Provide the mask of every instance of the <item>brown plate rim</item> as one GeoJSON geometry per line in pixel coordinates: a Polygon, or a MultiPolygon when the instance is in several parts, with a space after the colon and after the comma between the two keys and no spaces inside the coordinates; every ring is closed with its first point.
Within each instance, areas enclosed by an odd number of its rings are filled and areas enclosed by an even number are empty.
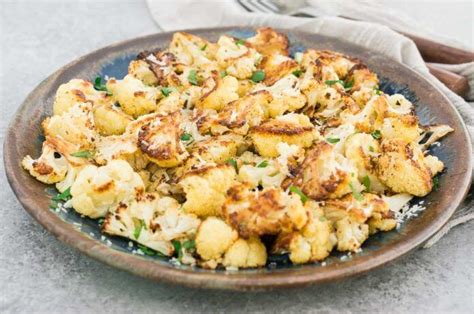
{"type": "MultiPolygon", "coordinates": [[[[68,245],[91,257],[110,265],[150,279],[192,287],[234,290],[265,290],[331,282],[356,275],[365,273],[401,257],[418,247],[439,230],[449,219],[467,194],[471,183],[472,175],[471,171],[464,177],[462,182],[458,182],[460,189],[449,206],[436,220],[416,236],[408,241],[397,243],[387,251],[382,250],[370,258],[357,259],[342,265],[328,265],[322,272],[306,270],[295,274],[290,270],[259,274],[247,274],[216,272],[199,272],[164,266],[138,256],[118,251],[90,238],[84,233],[74,229],[72,225],[63,221],[53,212],[39,208],[33,199],[22,193],[22,184],[14,174],[13,168],[20,166],[12,151],[7,148],[16,144],[14,130],[16,124],[30,103],[34,101],[35,94],[65,71],[90,56],[104,52],[109,49],[137,41],[157,37],[170,36],[174,31],[153,34],[126,40],[98,49],[75,60],[62,67],[44,80],[29,94],[17,111],[7,130],[4,145],[4,164],[8,181],[14,193],[27,212],[58,239],[68,245]]],[[[467,129],[461,117],[449,99],[434,85],[415,71],[400,63],[399,66],[410,72],[415,77],[426,82],[442,97],[449,103],[459,122],[464,136],[469,138],[467,129]]],[[[209,32],[214,31],[225,32],[241,28],[243,26],[232,26],[228,27],[188,29],[181,31],[192,32],[196,31],[209,32]]],[[[467,169],[472,169],[472,149],[471,142],[467,140],[467,169]]],[[[311,36],[309,32],[290,30],[282,30],[290,33],[311,36]]]]}

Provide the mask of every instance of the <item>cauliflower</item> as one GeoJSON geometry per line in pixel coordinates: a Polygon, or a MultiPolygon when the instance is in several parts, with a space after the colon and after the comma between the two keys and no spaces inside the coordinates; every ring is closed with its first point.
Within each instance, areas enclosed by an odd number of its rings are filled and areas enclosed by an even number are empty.
{"type": "Polygon", "coordinates": [[[247,47],[245,44],[241,44],[237,42],[230,36],[222,35],[217,42],[218,48],[216,55],[216,59],[220,67],[224,68],[228,74],[234,76],[239,79],[246,79],[251,77],[262,57],[255,49],[247,47]]]}
{"type": "Polygon", "coordinates": [[[300,114],[291,113],[275,118],[252,128],[250,134],[253,144],[260,155],[264,157],[278,157],[277,144],[283,142],[292,145],[296,145],[303,148],[306,148],[312,145],[313,141],[318,135],[316,130],[309,120],[307,116],[300,114]]]}
{"type": "Polygon", "coordinates": [[[245,41],[253,48],[263,55],[266,56],[271,56],[276,54],[286,56],[288,56],[289,52],[289,42],[287,37],[283,34],[277,32],[270,28],[266,27],[257,29],[255,36],[249,38],[245,41]]]}
{"type": "Polygon", "coordinates": [[[103,103],[101,104],[95,104],[93,108],[93,117],[95,126],[100,135],[105,136],[114,135],[118,135],[122,134],[125,130],[127,125],[133,120],[129,115],[125,114],[122,110],[111,103],[103,103]]]}
{"type": "Polygon", "coordinates": [[[177,32],[173,34],[173,37],[169,45],[169,51],[174,55],[175,55],[178,61],[186,65],[194,65],[198,66],[212,62],[215,58],[217,48],[216,44],[209,42],[204,39],[194,35],[188,33],[182,32],[177,32]]]}
{"type": "Polygon", "coordinates": [[[222,263],[225,267],[247,268],[263,266],[266,264],[267,255],[265,247],[258,237],[252,237],[248,239],[239,239],[232,244],[227,250],[222,263]]]}
{"type": "Polygon", "coordinates": [[[358,60],[333,51],[308,49],[305,52],[302,57],[301,64],[304,68],[308,68],[312,66],[317,65],[323,70],[322,73],[317,73],[322,75],[323,81],[326,80],[335,78],[336,77],[332,74],[329,79],[326,75],[324,75],[326,71],[329,71],[337,76],[336,80],[337,79],[345,79],[351,69],[357,64],[358,60]]]}
{"type": "Polygon", "coordinates": [[[80,79],[72,79],[67,83],[60,85],[56,93],[53,105],[53,109],[54,115],[61,115],[66,112],[70,110],[75,104],[80,103],[84,103],[90,101],[94,101],[106,98],[105,92],[100,92],[95,90],[92,84],[88,81],[80,79]]]}
{"type": "MultiPolygon", "coordinates": [[[[238,233],[222,220],[216,217],[209,217],[202,222],[197,231],[195,239],[196,250],[200,257],[205,261],[214,260],[220,261],[223,255],[232,245],[238,238],[238,233]]],[[[231,257],[228,258],[230,261],[231,257]]]]}
{"type": "Polygon", "coordinates": [[[341,113],[340,118],[342,123],[353,124],[360,132],[370,133],[381,129],[383,125],[385,117],[387,116],[388,107],[387,98],[383,95],[375,95],[369,100],[363,109],[355,113],[353,110],[345,110],[341,113]]]}
{"type": "Polygon", "coordinates": [[[358,191],[363,190],[357,178],[357,169],[350,161],[340,154],[335,153],[331,145],[325,142],[318,142],[307,152],[306,157],[297,170],[295,176],[286,180],[283,184],[284,187],[295,186],[299,187],[307,196],[315,200],[321,200],[331,198],[337,198],[354,191],[358,191]]]}
{"type": "Polygon", "coordinates": [[[294,111],[303,107],[306,103],[306,98],[300,91],[299,81],[296,76],[290,74],[278,80],[271,87],[257,87],[254,91],[264,90],[269,91],[273,98],[272,101],[264,106],[266,115],[272,117],[276,117],[288,111],[294,111]]]}
{"type": "Polygon", "coordinates": [[[129,65],[128,68],[128,74],[141,81],[146,85],[150,86],[154,86],[158,85],[158,80],[156,76],[152,70],[150,69],[150,65],[144,60],[139,59],[137,60],[132,60],[129,65]]]}
{"type": "Polygon", "coordinates": [[[204,81],[203,86],[202,94],[203,94],[196,104],[196,108],[204,108],[213,109],[219,111],[228,103],[238,99],[239,97],[237,93],[238,87],[238,82],[236,78],[231,76],[226,76],[223,78],[219,78],[219,74],[216,70],[212,76],[204,81]]]}
{"type": "Polygon", "coordinates": [[[203,141],[198,142],[192,147],[191,154],[196,154],[200,156],[200,158],[208,162],[211,162],[219,164],[223,163],[234,157],[241,151],[246,148],[246,143],[244,138],[240,135],[232,133],[226,133],[228,134],[221,135],[203,140],[203,141]]]}
{"type": "Polygon", "coordinates": [[[379,85],[379,82],[376,74],[368,69],[366,65],[360,63],[353,66],[350,70],[346,79],[349,82],[353,82],[352,86],[351,91],[356,91],[362,89],[362,88],[377,89],[379,85]]]}
{"type": "Polygon", "coordinates": [[[96,145],[96,153],[94,159],[98,164],[102,165],[106,164],[112,160],[121,159],[127,161],[134,170],[139,171],[146,167],[149,162],[149,159],[138,148],[135,140],[127,136],[109,136],[100,138],[96,145]]]}
{"type": "Polygon", "coordinates": [[[235,179],[235,169],[231,166],[223,163],[222,165],[210,166],[188,172],[179,180],[178,185],[183,189],[187,201],[183,204],[183,208],[186,212],[195,214],[200,217],[217,216],[221,214],[221,208],[224,203],[227,191],[231,186],[235,179]]]}
{"type": "Polygon", "coordinates": [[[423,127],[423,132],[420,136],[417,141],[420,142],[426,138],[427,137],[428,137],[424,142],[424,143],[420,145],[420,148],[424,151],[428,148],[434,143],[451,132],[455,130],[453,129],[447,125],[433,125],[429,126],[423,127]]]}
{"type": "Polygon", "coordinates": [[[282,55],[274,54],[264,58],[261,64],[265,74],[264,84],[270,86],[282,78],[289,75],[293,72],[298,69],[298,65],[296,61],[289,57],[282,55]]]}
{"type": "Polygon", "coordinates": [[[288,195],[279,188],[273,187],[269,187],[265,188],[261,191],[252,191],[249,185],[240,183],[231,187],[228,192],[223,209],[223,213],[227,222],[237,230],[240,236],[246,238],[268,234],[277,234],[282,230],[288,230],[288,231],[301,229],[306,223],[308,218],[306,209],[304,208],[299,196],[295,194],[288,195]]]}
{"type": "Polygon", "coordinates": [[[24,169],[28,171],[33,177],[42,182],[48,184],[57,183],[65,180],[70,170],[74,167],[80,167],[88,163],[87,159],[71,156],[70,154],[78,151],[79,147],[60,138],[46,137],[46,139],[43,143],[41,156],[35,160],[28,155],[23,159],[21,163],[24,169]]]}
{"type": "Polygon", "coordinates": [[[416,116],[409,114],[410,115],[405,115],[394,118],[384,118],[381,130],[381,135],[383,139],[393,139],[398,138],[404,140],[408,142],[413,142],[417,140],[420,136],[421,130],[418,125],[418,119],[416,116]]]}
{"type": "Polygon", "coordinates": [[[231,130],[237,134],[246,135],[251,127],[257,126],[262,122],[265,117],[264,106],[268,105],[272,98],[269,92],[264,91],[253,93],[230,103],[225,106],[219,114],[215,117],[203,122],[202,129],[209,129],[214,134],[220,134],[231,130]]]}
{"type": "Polygon", "coordinates": [[[78,103],[71,107],[65,112],[60,115],[56,115],[45,119],[42,124],[45,136],[54,137],[60,137],[72,143],[77,144],[83,149],[87,149],[93,147],[95,142],[99,136],[96,131],[94,121],[92,110],[92,103],[86,102],[88,103],[78,103]]]}
{"type": "Polygon", "coordinates": [[[311,261],[320,261],[326,258],[331,252],[337,241],[332,222],[325,218],[324,213],[317,203],[309,200],[304,206],[308,208],[309,216],[308,223],[299,231],[287,234],[281,233],[275,242],[273,252],[278,253],[289,251],[291,261],[296,264],[302,264],[311,261]]]}
{"type": "Polygon", "coordinates": [[[105,166],[100,167],[89,165],[83,168],[79,173],[71,188],[71,193],[72,197],[71,201],[74,208],[79,213],[93,218],[104,217],[109,210],[116,207],[121,202],[125,202],[141,194],[144,190],[144,185],[140,176],[134,172],[128,163],[122,160],[113,160],[105,166]]]}
{"type": "Polygon", "coordinates": [[[157,115],[155,119],[141,127],[140,131],[138,133],[138,141],[141,151],[153,162],[162,167],[174,167],[181,164],[188,155],[188,154],[182,142],[183,131],[181,127],[182,119],[182,114],[180,111],[176,111],[167,115],[157,115]]]}
{"type": "MultiPolygon", "coordinates": [[[[376,165],[376,169],[379,179],[394,192],[401,193],[408,193],[417,196],[423,196],[429,193],[433,187],[432,180],[433,173],[431,171],[429,165],[433,164],[434,159],[428,158],[428,166],[425,161],[426,159],[418,146],[409,143],[400,139],[389,139],[383,141],[381,147],[381,154],[376,165]]],[[[442,169],[442,165],[436,161],[436,170],[442,169]]]]}
{"type": "Polygon", "coordinates": [[[122,80],[110,79],[107,83],[108,90],[112,92],[114,99],[118,102],[125,113],[136,118],[140,116],[151,112],[157,110],[157,101],[161,98],[161,93],[158,89],[144,85],[144,83],[130,75],[126,75],[122,80]]]}
{"type": "Polygon", "coordinates": [[[387,188],[378,179],[375,167],[376,167],[377,158],[380,152],[380,146],[377,140],[374,139],[371,135],[363,133],[358,133],[349,137],[345,142],[345,149],[344,153],[345,157],[352,161],[357,168],[358,180],[365,183],[367,191],[383,192],[387,188]]]}
{"type": "Polygon", "coordinates": [[[367,239],[369,234],[369,226],[366,224],[362,224],[357,222],[353,220],[349,217],[344,217],[343,219],[339,220],[335,223],[336,234],[337,240],[337,251],[349,251],[356,252],[367,239]]]}

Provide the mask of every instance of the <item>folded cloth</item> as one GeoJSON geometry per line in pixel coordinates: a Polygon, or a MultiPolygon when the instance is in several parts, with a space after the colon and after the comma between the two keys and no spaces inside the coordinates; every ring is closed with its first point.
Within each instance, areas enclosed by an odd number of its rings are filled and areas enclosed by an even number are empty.
{"type": "MultiPolygon", "coordinates": [[[[277,0],[273,3],[269,1],[254,1],[253,6],[248,4],[253,1],[247,0],[175,0],[171,1],[147,0],[148,6],[154,19],[163,30],[169,31],[183,29],[210,27],[243,25],[254,26],[267,26],[300,30],[343,39],[347,41],[381,53],[406,65],[425,77],[442,91],[450,100],[458,110],[466,125],[471,137],[471,144],[474,144],[474,103],[469,103],[454,93],[430,73],[416,46],[412,40],[393,30],[405,31],[414,27],[417,23],[401,13],[389,10],[385,7],[377,6],[371,1],[304,1],[296,0],[285,2],[293,4],[285,12],[297,12],[301,15],[309,15],[318,17],[297,17],[269,12],[278,8],[276,4],[281,8],[281,0],[277,0]],[[259,8],[267,13],[248,11],[254,11],[259,8]],[[295,7],[305,5],[300,9],[295,7]]],[[[468,196],[451,220],[443,229],[425,245],[429,247],[456,225],[474,218],[474,200],[472,196],[468,196]]],[[[448,70],[467,76],[469,80],[470,90],[467,100],[474,101],[474,63],[451,65],[442,65],[448,70]]],[[[416,34],[433,38],[429,32],[424,33],[418,25],[416,34]]],[[[453,44],[454,40],[448,40],[444,43],[453,44]]]]}

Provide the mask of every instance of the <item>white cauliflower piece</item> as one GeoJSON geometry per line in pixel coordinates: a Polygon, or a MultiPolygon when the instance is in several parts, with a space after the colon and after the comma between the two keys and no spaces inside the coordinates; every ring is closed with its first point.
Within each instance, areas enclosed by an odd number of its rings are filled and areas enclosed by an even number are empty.
{"type": "Polygon", "coordinates": [[[256,66],[260,61],[262,57],[255,49],[247,47],[245,44],[238,43],[232,38],[223,34],[217,42],[218,48],[216,55],[216,59],[220,67],[224,68],[228,74],[240,79],[250,78],[256,69],[256,66]]]}
{"type": "Polygon", "coordinates": [[[202,222],[198,229],[195,240],[196,250],[200,257],[205,261],[214,260],[220,260],[222,256],[238,238],[238,233],[222,220],[215,217],[209,217],[202,222]]]}
{"type": "Polygon", "coordinates": [[[82,103],[90,101],[94,102],[99,99],[105,99],[106,97],[105,92],[100,92],[95,90],[91,82],[85,80],[79,79],[73,79],[68,82],[59,86],[56,93],[53,105],[53,109],[54,115],[60,115],[66,112],[77,103],[82,103]]]}
{"type": "Polygon", "coordinates": [[[241,238],[234,242],[225,253],[225,255],[222,264],[227,267],[244,268],[249,268],[263,266],[266,264],[267,255],[265,246],[258,237],[252,237],[247,240],[241,238]]]}

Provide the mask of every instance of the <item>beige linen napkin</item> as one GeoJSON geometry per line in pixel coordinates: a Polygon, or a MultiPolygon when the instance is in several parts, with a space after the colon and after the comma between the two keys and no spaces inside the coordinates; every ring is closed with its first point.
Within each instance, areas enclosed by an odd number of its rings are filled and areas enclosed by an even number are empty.
{"type": "MultiPolygon", "coordinates": [[[[401,31],[412,29],[417,23],[401,13],[388,10],[369,1],[344,1],[340,0],[330,1],[290,1],[294,7],[302,3],[306,6],[296,11],[319,17],[298,17],[279,14],[249,12],[249,7],[252,12],[252,4],[268,12],[272,2],[265,0],[254,1],[248,0],[176,0],[172,1],[162,0],[147,0],[151,14],[160,27],[166,31],[195,28],[242,25],[261,26],[268,26],[306,31],[339,38],[381,53],[406,65],[420,73],[440,89],[451,101],[455,106],[464,120],[471,136],[471,144],[474,138],[474,110],[473,103],[469,103],[451,91],[442,83],[430,74],[415,44],[408,38],[392,30],[397,29],[401,31]],[[347,20],[336,16],[342,16],[364,21],[347,20]]],[[[445,234],[454,226],[474,218],[474,200],[469,195],[465,202],[457,211],[449,223],[424,246],[429,247],[445,234]]],[[[469,100],[474,101],[474,63],[455,65],[442,65],[449,70],[467,76],[469,80],[470,87],[469,100]]],[[[433,34],[425,33],[417,26],[417,34],[433,38],[433,34]]],[[[449,44],[461,45],[452,40],[443,41],[449,44]]],[[[283,1],[275,0],[275,4],[283,1]]]]}

